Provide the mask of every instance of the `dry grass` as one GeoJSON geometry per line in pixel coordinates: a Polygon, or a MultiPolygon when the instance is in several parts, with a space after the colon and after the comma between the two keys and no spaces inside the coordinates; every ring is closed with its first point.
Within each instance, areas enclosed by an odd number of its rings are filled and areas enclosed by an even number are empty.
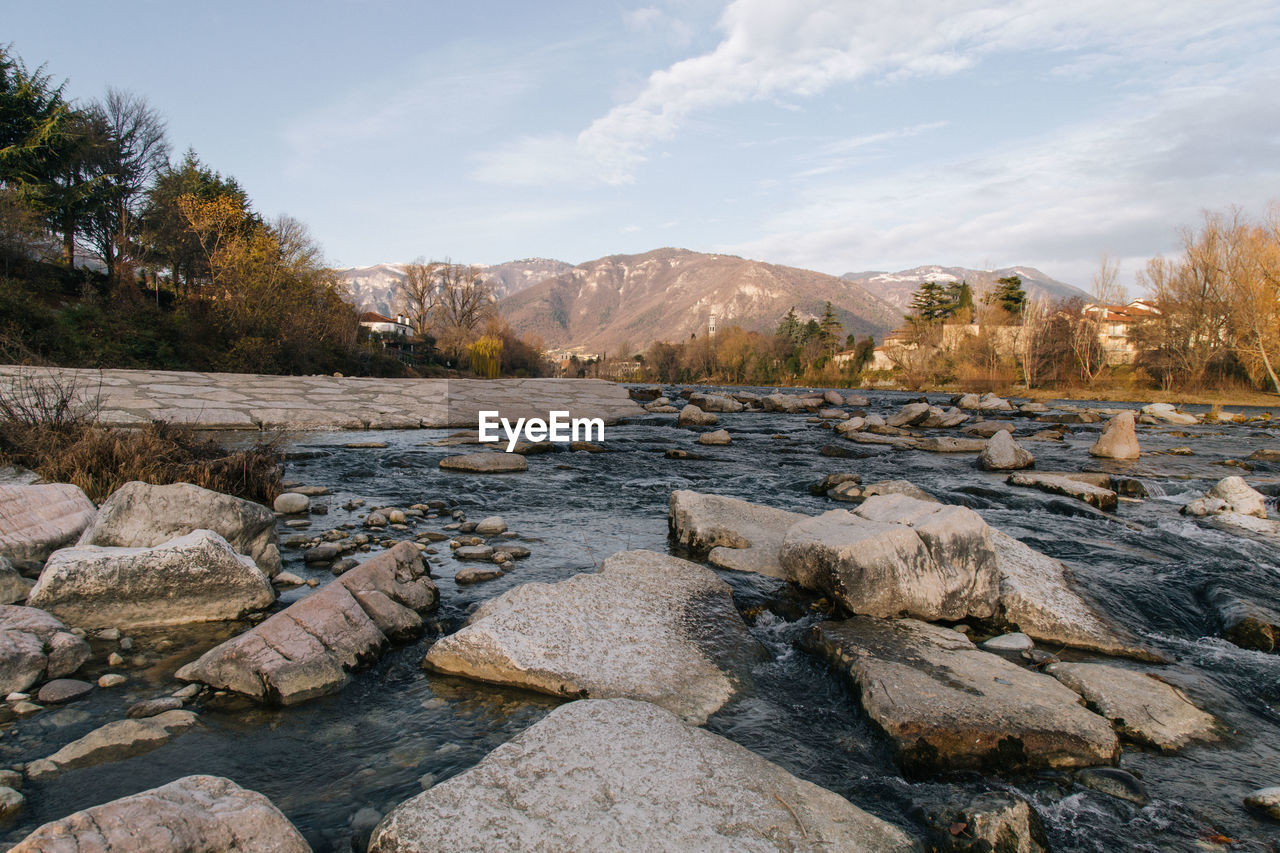
{"type": "Polygon", "coordinates": [[[137,480],[159,485],[186,482],[269,505],[280,491],[278,438],[273,437],[245,450],[231,451],[210,438],[198,436],[193,430],[160,422],[133,429],[110,428],[97,425],[97,396],[56,377],[36,378],[26,375],[17,378],[8,390],[0,390],[0,462],[28,468],[47,481],[79,485],[94,502],[100,502],[126,482],[137,480]]]}

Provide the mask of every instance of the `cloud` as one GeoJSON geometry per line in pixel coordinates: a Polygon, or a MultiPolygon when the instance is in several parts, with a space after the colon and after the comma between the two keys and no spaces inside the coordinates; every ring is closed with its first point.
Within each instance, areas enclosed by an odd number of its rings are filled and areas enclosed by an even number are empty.
{"type": "MultiPolygon", "coordinates": [[[[724,10],[718,25],[723,37],[714,49],[653,72],[637,94],[591,122],[569,145],[563,138],[541,152],[571,167],[579,179],[620,185],[631,182],[655,145],[673,138],[691,117],[701,112],[748,102],[816,97],[836,85],[866,80],[895,80],[952,75],[1001,52],[1044,52],[1063,55],[1063,74],[1081,74],[1104,65],[1103,56],[1122,54],[1127,64],[1176,60],[1180,69],[1223,50],[1223,43],[1274,17],[1272,0],[1248,0],[1210,9],[1200,0],[1077,0],[1015,0],[992,9],[975,0],[938,0],[905,4],[892,0],[788,0],[736,0],[724,10]],[[1087,48],[1095,58],[1075,61],[1068,55],[1087,48]]],[[[631,26],[651,25],[665,13],[647,6],[628,15],[631,26]]],[[[558,169],[533,167],[534,174],[556,176],[558,169]]],[[[494,176],[494,170],[480,169],[478,176],[494,176]]],[[[492,155],[500,160],[508,153],[499,148],[492,155]]],[[[526,142],[526,155],[538,147],[526,142]]]]}
{"type": "Polygon", "coordinates": [[[925,263],[1032,264],[1070,282],[1086,286],[1101,251],[1126,259],[1126,274],[1134,273],[1138,259],[1174,249],[1176,224],[1194,225],[1203,207],[1219,209],[1235,203],[1256,214],[1280,191],[1280,105],[1271,94],[1280,89],[1280,72],[1263,70],[1225,85],[1177,89],[1156,100],[1135,98],[1106,116],[1068,130],[1011,142],[968,156],[954,156],[840,183],[824,182],[758,226],[765,236],[719,249],[838,273],[866,267],[900,269],[925,263]]]}

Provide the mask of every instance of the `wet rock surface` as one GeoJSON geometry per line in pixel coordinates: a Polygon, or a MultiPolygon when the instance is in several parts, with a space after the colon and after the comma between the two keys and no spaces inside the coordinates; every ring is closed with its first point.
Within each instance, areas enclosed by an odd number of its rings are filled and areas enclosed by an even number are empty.
{"type": "Polygon", "coordinates": [[[804,781],[722,737],[687,725],[669,712],[648,703],[619,699],[571,702],[485,757],[473,770],[435,786],[393,810],[374,831],[370,853],[400,853],[445,849],[567,850],[571,849],[804,850],[912,851],[919,848],[907,834],[831,792],[804,781]]]}
{"type": "Polygon", "coordinates": [[[739,571],[751,571],[781,579],[788,577],[779,560],[784,536],[791,526],[806,518],[801,515],[728,497],[676,489],[670,496],[668,518],[671,535],[677,544],[696,556],[704,557],[714,565],[739,571]]]}
{"type": "Polygon", "coordinates": [[[556,584],[523,584],[482,605],[461,630],[434,643],[425,660],[434,671],[527,688],[568,698],[635,698],[653,702],[696,724],[703,722],[735,694],[765,650],[751,636],[734,607],[730,588],[710,570],[680,559],[645,551],[630,551],[608,556],[597,573],[582,574],[556,584]]]}

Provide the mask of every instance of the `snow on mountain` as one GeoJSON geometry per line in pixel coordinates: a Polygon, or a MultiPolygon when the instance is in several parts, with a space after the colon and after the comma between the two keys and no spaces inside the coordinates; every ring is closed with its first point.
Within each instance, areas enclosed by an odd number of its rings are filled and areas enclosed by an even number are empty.
{"type": "Polygon", "coordinates": [[[1017,266],[993,270],[977,270],[959,267],[945,267],[938,265],[927,265],[897,272],[866,271],[845,273],[841,279],[859,284],[875,295],[906,313],[909,309],[912,297],[922,284],[928,281],[944,283],[968,281],[974,291],[975,297],[979,298],[992,288],[998,278],[1017,275],[1022,279],[1023,287],[1032,300],[1047,299],[1051,301],[1074,298],[1089,299],[1088,294],[1073,286],[1054,279],[1034,267],[1017,266]]]}
{"type": "MultiPolygon", "coordinates": [[[[350,286],[352,303],[360,310],[371,310],[390,316],[397,311],[397,288],[404,279],[406,263],[382,263],[373,266],[349,268],[338,273],[350,286]]],[[[517,293],[572,268],[570,264],[553,259],[529,258],[493,265],[474,265],[498,299],[517,293]]]]}

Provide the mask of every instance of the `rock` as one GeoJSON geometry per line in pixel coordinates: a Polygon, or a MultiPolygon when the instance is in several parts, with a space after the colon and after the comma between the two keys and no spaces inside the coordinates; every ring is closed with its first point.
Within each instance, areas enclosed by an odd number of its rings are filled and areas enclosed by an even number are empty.
{"type": "Polygon", "coordinates": [[[475,532],[482,535],[490,536],[506,532],[508,528],[506,523],[501,516],[490,516],[479,521],[476,525],[475,532]]]}
{"type": "Polygon", "coordinates": [[[677,422],[679,426],[708,426],[715,425],[718,421],[718,416],[712,413],[705,412],[698,406],[689,403],[680,411],[677,422]]]}
{"type": "Polygon", "coordinates": [[[731,444],[731,437],[727,430],[721,429],[714,431],[700,434],[698,438],[698,443],[703,445],[722,446],[731,444]]]}
{"type": "Polygon", "coordinates": [[[2,605],[0,609],[0,695],[23,691],[40,680],[46,678],[58,678],[75,672],[90,656],[91,649],[85,640],[70,633],[65,625],[55,617],[39,609],[14,605],[2,605]]]}
{"type": "Polygon", "coordinates": [[[804,411],[805,406],[801,398],[795,395],[778,393],[761,397],[761,406],[765,412],[779,412],[793,414],[804,411]]]}
{"type": "Polygon", "coordinates": [[[980,398],[977,408],[981,411],[1012,411],[1014,406],[1007,400],[999,397],[993,393],[987,393],[980,398]]]}
{"type": "Polygon", "coordinates": [[[494,547],[486,545],[468,545],[454,549],[453,554],[456,559],[463,560],[481,560],[486,561],[491,559],[494,553],[494,547]]]}
{"type": "Polygon", "coordinates": [[[598,444],[586,441],[571,441],[569,445],[569,451],[578,451],[592,453],[601,453],[606,452],[606,448],[598,444]]]}
{"type": "Polygon", "coordinates": [[[1257,603],[1240,598],[1228,589],[1221,587],[1210,587],[1204,596],[1210,608],[1216,616],[1223,637],[1238,647],[1266,652],[1275,652],[1280,649],[1280,613],[1257,603]]]}
{"type": "Polygon", "coordinates": [[[840,409],[820,409],[817,414],[817,417],[822,420],[844,420],[850,418],[850,414],[840,409]]]}
{"type": "Polygon", "coordinates": [[[690,404],[704,412],[711,412],[734,413],[743,411],[744,407],[742,403],[729,397],[718,395],[699,393],[694,392],[689,395],[690,404]]]}
{"type": "Polygon", "coordinates": [[[528,470],[528,463],[523,455],[498,452],[481,452],[445,457],[439,463],[439,467],[445,470],[472,473],[507,473],[522,472],[528,470]]]}
{"type": "Polygon", "coordinates": [[[1122,736],[1166,752],[1175,751],[1192,741],[1212,738],[1215,725],[1214,717],[1201,711],[1175,687],[1149,674],[1103,664],[1064,662],[1050,665],[1045,670],[1065,685],[1081,695],[1092,709],[1111,720],[1122,736]]]}
{"type": "Polygon", "coordinates": [[[899,829],[862,811],[838,795],[800,779],[720,735],[686,725],[670,713],[647,703],[618,699],[567,703],[489,754],[476,767],[424,791],[391,811],[374,833],[369,853],[402,853],[445,849],[533,851],[552,850],[844,850],[871,853],[917,850],[915,843],[899,829]]]}
{"type": "Polygon", "coordinates": [[[370,528],[385,528],[389,522],[386,516],[382,512],[373,511],[366,516],[363,523],[364,526],[370,528]]]}
{"type": "Polygon", "coordinates": [[[1273,819],[1280,820],[1280,786],[1255,790],[1245,797],[1243,801],[1246,806],[1261,810],[1273,819]]]}
{"type": "Polygon", "coordinates": [[[999,590],[995,551],[989,541],[985,522],[973,510],[913,499],[900,494],[869,497],[856,511],[835,510],[795,524],[786,531],[780,560],[789,580],[830,596],[852,612],[877,616],[910,615],[929,620],[989,617],[994,613],[999,590]]]}
{"type": "Polygon", "coordinates": [[[421,614],[437,604],[438,593],[415,543],[403,542],[377,555],[251,629],[215,647],[176,672],[179,679],[238,692],[265,703],[290,705],[337,690],[346,682],[346,672],[374,658],[389,639],[403,641],[422,632],[421,614]]]}
{"type": "Polygon", "coordinates": [[[43,706],[24,700],[14,704],[11,709],[16,716],[26,716],[44,710],[43,706]]]}
{"type": "Polygon", "coordinates": [[[18,791],[11,787],[3,786],[0,790],[0,822],[7,822],[17,815],[25,807],[25,797],[18,791]]]}
{"type": "Polygon", "coordinates": [[[889,620],[857,616],[841,622],[823,622],[811,629],[806,642],[855,684],[866,713],[887,733],[895,745],[899,761],[908,772],[1088,766],[1115,763],[1120,747],[1107,721],[1083,707],[1075,693],[1050,678],[980,650],[959,632],[911,619],[889,620]]]}
{"type": "Polygon", "coordinates": [[[185,483],[157,486],[135,481],[127,483],[110,496],[102,506],[95,521],[80,537],[76,547],[91,545],[108,547],[151,548],[198,530],[210,530],[222,536],[237,553],[249,556],[264,573],[271,577],[281,568],[274,513],[262,505],[185,483]]]}
{"type": "Polygon", "coordinates": [[[1034,647],[1034,641],[1024,633],[1014,632],[990,638],[981,644],[981,648],[988,651],[1019,652],[1029,650],[1034,647]]]}
{"type": "Polygon", "coordinates": [[[106,673],[98,678],[97,682],[98,688],[111,688],[122,685],[128,681],[127,677],[121,674],[115,673],[106,673]]]}
{"type": "Polygon", "coordinates": [[[332,563],[340,556],[341,552],[338,546],[331,543],[323,543],[310,548],[303,552],[303,559],[306,564],[311,565],[322,565],[332,563]]]}
{"type": "Polygon", "coordinates": [[[1010,475],[1006,480],[1011,485],[1034,488],[1047,492],[1067,496],[1103,510],[1114,510],[1118,504],[1118,496],[1114,491],[1074,479],[1051,473],[1022,473],[1010,475]]]}
{"type": "Polygon", "coordinates": [[[459,569],[454,578],[455,582],[460,585],[469,585],[495,579],[501,577],[505,574],[501,568],[495,567],[476,567],[472,566],[459,569]]]}
{"type": "Polygon", "coordinates": [[[1136,434],[1134,415],[1132,411],[1125,411],[1111,418],[1106,424],[1100,437],[1089,449],[1090,456],[1123,460],[1139,459],[1140,450],[1136,434]]]}
{"type": "Polygon", "coordinates": [[[330,569],[332,574],[339,576],[359,565],[358,561],[352,558],[347,558],[334,562],[330,569]]]}
{"type": "Polygon", "coordinates": [[[381,813],[371,807],[363,807],[354,814],[349,823],[352,833],[352,841],[351,850],[356,851],[367,851],[374,830],[384,817],[381,813]]]}
{"type": "Polygon", "coordinates": [[[981,402],[981,398],[978,394],[970,393],[966,393],[953,400],[954,404],[962,409],[978,409],[981,402]]]}
{"type": "Polygon", "coordinates": [[[501,554],[505,554],[514,560],[524,559],[530,556],[530,551],[527,547],[516,544],[508,543],[498,544],[493,546],[495,555],[501,554]]]}
{"type": "Polygon", "coordinates": [[[957,802],[951,798],[921,807],[934,844],[933,849],[950,853],[1048,853],[1050,847],[1039,815],[1024,798],[1002,791],[992,791],[964,797],[957,802]]]}
{"type": "Polygon", "coordinates": [[[927,417],[916,425],[922,428],[952,428],[970,419],[969,415],[956,408],[943,409],[936,406],[931,406],[927,417]]]}
{"type": "Polygon", "coordinates": [[[991,438],[1001,431],[1011,433],[1017,428],[1014,423],[1007,421],[984,421],[964,427],[961,431],[966,434],[987,438],[991,438]]]}
{"type": "Polygon", "coordinates": [[[1059,561],[1040,553],[993,527],[990,531],[990,540],[996,552],[1000,579],[999,608],[1001,619],[1039,642],[1090,650],[1107,654],[1151,660],[1159,658],[1137,645],[1136,641],[1111,625],[1069,587],[1067,568],[1059,561]]]}
{"type": "Polygon", "coordinates": [[[1115,768],[1093,767],[1076,771],[1075,781],[1084,786],[1108,795],[1129,801],[1142,807],[1150,801],[1145,784],[1129,772],[1115,768]]]}
{"type": "Polygon", "coordinates": [[[94,686],[87,682],[74,679],[61,678],[52,680],[44,684],[39,690],[36,697],[39,702],[47,705],[62,704],[76,700],[92,692],[94,686]]]}
{"type": "Polygon", "coordinates": [[[1029,402],[1023,404],[1018,407],[1019,411],[1025,414],[1040,414],[1048,411],[1048,407],[1044,403],[1036,402],[1029,402]]]}
{"type": "Polygon", "coordinates": [[[250,558],[237,553],[229,542],[216,532],[200,529],[151,547],[78,546],[57,551],[50,557],[28,599],[31,606],[42,608],[68,623],[85,629],[115,627],[150,628],[235,619],[270,606],[276,598],[269,579],[250,558]]]}
{"type": "Polygon", "coordinates": [[[733,570],[754,572],[785,580],[786,574],[779,561],[780,550],[786,530],[807,517],[802,515],[727,497],[677,489],[670,495],[668,520],[670,537],[697,558],[705,558],[714,565],[733,570]]]}
{"type": "Polygon", "coordinates": [[[980,439],[973,439],[949,437],[918,438],[913,444],[914,449],[931,452],[952,453],[981,452],[987,448],[987,442],[980,439]]]}
{"type": "Polygon", "coordinates": [[[823,401],[830,406],[837,407],[844,405],[844,398],[840,393],[834,390],[828,390],[822,393],[822,397],[823,401]]]}
{"type": "Polygon", "coordinates": [[[930,412],[930,404],[923,402],[906,404],[898,412],[886,419],[885,424],[891,427],[903,427],[915,425],[926,419],[930,412]]]}
{"type": "Polygon", "coordinates": [[[853,416],[835,425],[834,430],[837,435],[846,436],[851,433],[857,432],[863,430],[866,426],[866,418],[859,416],[853,416]]]}
{"type": "Polygon", "coordinates": [[[1194,415],[1178,412],[1173,404],[1163,403],[1152,403],[1141,408],[1141,413],[1159,420],[1178,425],[1193,425],[1199,423],[1199,419],[1194,415]]]}
{"type": "Polygon", "coordinates": [[[937,499],[928,493],[906,480],[890,480],[865,485],[849,482],[839,484],[826,494],[833,499],[850,502],[860,502],[872,496],[896,494],[908,496],[919,500],[937,503],[937,499]]]}
{"type": "Polygon", "coordinates": [[[307,512],[310,507],[310,497],[294,492],[284,492],[276,498],[273,505],[275,512],[282,514],[298,514],[307,512]]]}
{"type": "Polygon", "coordinates": [[[20,604],[25,602],[33,583],[22,576],[8,559],[0,556],[0,604],[20,604]]]}
{"type": "Polygon", "coordinates": [[[659,405],[649,404],[644,407],[647,412],[663,414],[675,414],[680,411],[675,407],[670,405],[659,405]]]}
{"type": "Polygon", "coordinates": [[[109,666],[120,666],[124,664],[124,658],[117,652],[112,652],[108,655],[107,662],[109,666]]]}
{"type": "Polygon", "coordinates": [[[1185,506],[1181,510],[1183,514],[1200,516],[1233,513],[1267,519],[1266,497],[1252,488],[1239,476],[1230,476],[1221,480],[1211,488],[1204,498],[1195,500],[1185,506]]]}
{"type": "Polygon", "coordinates": [[[809,486],[809,493],[818,496],[825,495],[830,490],[844,483],[861,484],[861,476],[853,472],[841,472],[826,475],[823,479],[809,486]]]}
{"type": "Polygon", "coordinates": [[[1280,448],[1263,448],[1255,451],[1247,458],[1252,461],[1273,462],[1280,462],[1280,448]]]}
{"type": "Polygon", "coordinates": [[[580,574],[556,584],[526,583],[480,605],[462,629],[437,641],[427,653],[425,665],[435,671],[536,690],[558,696],[600,698],[623,697],[649,700],[699,725],[734,695],[765,650],[750,634],[734,606],[730,587],[710,570],[687,561],[647,551],[627,551],[605,558],[598,573],[580,574]]]}
{"type": "Polygon", "coordinates": [[[171,696],[167,696],[138,702],[130,706],[126,713],[126,717],[131,719],[155,717],[166,712],[181,709],[184,704],[182,699],[171,696]]]}
{"type": "Polygon", "coordinates": [[[173,736],[194,726],[198,719],[195,713],[183,710],[172,710],[158,716],[139,720],[124,720],[107,723],[63,747],[48,757],[28,766],[28,776],[36,780],[45,779],[60,772],[120,760],[149,752],[168,742],[173,736]]]}
{"type": "Polygon", "coordinates": [[[94,505],[77,486],[66,484],[47,484],[43,485],[0,485],[0,556],[21,572],[38,572],[48,555],[59,548],[74,542],[92,522],[96,514],[94,505]]]}
{"type": "Polygon", "coordinates": [[[330,491],[327,487],[316,485],[291,486],[290,492],[310,497],[315,497],[329,495],[330,491]]]}
{"type": "Polygon", "coordinates": [[[992,435],[977,461],[977,466],[984,470],[1016,470],[1034,466],[1034,456],[1019,445],[1008,431],[998,430],[992,435]]]}
{"type": "Polygon", "coordinates": [[[51,853],[55,851],[107,853],[132,853],[143,850],[158,853],[212,853],[216,851],[262,851],[266,853],[310,853],[311,848],[289,821],[263,795],[241,788],[229,779],[211,776],[185,776],[166,785],[85,809],[40,827],[11,849],[11,853],[51,853]]]}

